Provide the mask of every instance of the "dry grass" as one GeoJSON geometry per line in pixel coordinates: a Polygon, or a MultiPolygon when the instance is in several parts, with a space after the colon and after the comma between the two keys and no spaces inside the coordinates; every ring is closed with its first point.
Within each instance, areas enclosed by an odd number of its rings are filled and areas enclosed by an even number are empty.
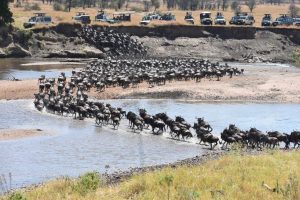
{"type": "Polygon", "coordinates": [[[300,160],[300,151],[288,152],[271,151],[262,155],[242,156],[238,153],[233,153],[216,160],[212,160],[200,166],[190,167],[181,167],[176,169],[166,168],[157,172],[152,172],[135,176],[127,181],[114,186],[101,186],[96,192],[89,192],[86,196],[82,196],[72,190],[77,181],[65,179],[50,182],[43,186],[21,193],[25,197],[29,200],[41,199],[45,200],[68,199],[84,199],[88,200],[97,199],[105,200],[118,199],[167,199],[168,190],[172,200],[179,199],[206,199],[204,200],[215,199],[246,200],[254,199],[275,200],[300,200],[300,172],[299,168],[300,160]],[[261,185],[264,183],[277,190],[274,192],[269,190],[261,185]]]}
{"type": "MultiPolygon", "coordinates": [[[[262,17],[265,13],[271,13],[274,18],[278,16],[282,13],[287,13],[289,4],[283,4],[279,6],[277,5],[259,5],[254,9],[253,13],[256,19],[255,26],[260,26],[261,21],[262,17]]],[[[41,12],[45,12],[53,17],[53,19],[56,24],[60,22],[68,22],[72,21],[72,15],[73,17],[77,11],[82,11],[82,8],[73,8],[70,12],[58,11],[54,11],[52,5],[42,4],[38,0],[41,8],[41,12]]],[[[37,11],[24,11],[24,8],[15,8],[11,3],[11,8],[14,14],[15,21],[15,25],[21,28],[24,22],[26,22],[30,16],[37,11]]],[[[153,25],[176,24],[188,24],[184,21],[184,17],[186,12],[187,11],[173,10],[172,11],[176,16],[177,22],[168,22],[156,21],[152,22],[153,25]]],[[[126,22],[119,24],[112,25],[114,26],[122,25],[126,26],[131,25],[139,25],[140,20],[144,16],[145,12],[143,12],[133,14],[131,22],[126,22]]],[[[91,15],[92,20],[94,20],[94,16],[97,14],[98,8],[87,8],[83,10],[91,15]]],[[[192,12],[195,19],[195,24],[198,25],[200,24],[199,17],[201,10],[192,12]]],[[[228,22],[234,14],[229,8],[228,10],[223,13],[228,22]]],[[[165,12],[168,11],[164,6],[158,11],[165,12]]],[[[242,6],[242,10],[248,12],[248,8],[246,6],[242,6]]],[[[111,14],[115,12],[114,10],[107,10],[108,14],[111,14]]],[[[217,11],[212,11],[213,17],[215,16],[217,11]]],[[[101,22],[91,22],[94,23],[101,24],[101,22]]]]}

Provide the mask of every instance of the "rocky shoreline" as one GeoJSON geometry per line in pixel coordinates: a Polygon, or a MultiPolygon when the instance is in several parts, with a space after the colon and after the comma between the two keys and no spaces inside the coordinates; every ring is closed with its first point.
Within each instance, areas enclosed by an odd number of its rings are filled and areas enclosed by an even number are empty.
{"type": "MultiPolygon", "coordinates": [[[[122,171],[118,171],[111,173],[105,173],[101,174],[101,176],[105,181],[106,184],[110,185],[119,183],[128,179],[133,176],[138,174],[150,172],[163,169],[164,168],[169,167],[174,168],[182,166],[194,166],[202,164],[210,160],[214,160],[219,158],[229,152],[227,151],[219,150],[215,150],[205,153],[205,154],[182,160],[177,161],[173,163],[164,164],[151,166],[132,168],[128,170],[122,171]]],[[[109,168],[109,166],[106,167],[109,168]]]]}

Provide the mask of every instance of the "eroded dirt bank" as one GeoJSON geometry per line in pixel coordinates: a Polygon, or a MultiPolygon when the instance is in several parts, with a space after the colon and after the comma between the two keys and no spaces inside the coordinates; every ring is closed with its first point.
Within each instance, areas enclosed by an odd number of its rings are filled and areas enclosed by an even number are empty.
{"type": "Polygon", "coordinates": [[[267,31],[257,31],[254,39],[224,39],[213,37],[203,38],[205,37],[195,38],[180,37],[173,40],[171,40],[164,37],[142,37],[137,39],[143,42],[146,47],[148,47],[148,55],[152,57],[179,57],[202,58],[207,58],[211,60],[231,61],[252,62],[292,62],[292,56],[297,47],[297,45],[292,42],[285,36],[267,31]]]}
{"type": "MultiPolygon", "coordinates": [[[[197,83],[193,80],[189,81],[185,81],[167,82],[166,85],[152,87],[151,89],[147,83],[142,83],[136,88],[123,89],[120,87],[109,87],[103,93],[96,92],[94,88],[90,91],[90,96],[100,99],[127,98],[173,98],[186,100],[207,101],[238,102],[285,102],[300,103],[300,82],[298,81],[300,78],[300,70],[296,68],[274,67],[267,67],[258,66],[254,67],[247,67],[245,70],[245,74],[240,76],[235,76],[231,79],[227,77],[222,78],[221,81],[211,80],[205,79],[197,83]]],[[[0,99],[29,99],[33,98],[33,94],[38,92],[38,80],[25,80],[23,81],[0,81],[0,99]]]]}
{"type": "MultiPolygon", "coordinates": [[[[214,60],[257,62],[257,61],[266,62],[291,62],[293,53],[299,47],[300,41],[300,29],[258,29],[251,27],[210,27],[188,26],[146,27],[108,27],[96,26],[97,32],[106,31],[107,35],[107,42],[99,44],[89,40],[90,36],[86,37],[82,33],[82,29],[81,25],[75,24],[60,24],[56,27],[35,29],[28,33],[23,31],[19,32],[0,30],[0,57],[25,57],[29,56],[36,57],[74,57],[78,58],[95,57],[105,57],[117,44],[114,37],[109,35],[111,30],[121,33],[130,34],[135,41],[143,42],[145,47],[148,50],[147,57],[183,57],[206,58],[214,60]]],[[[99,38],[104,37],[101,33],[99,38]]],[[[130,55],[130,50],[126,53],[130,55]]],[[[121,55],[127,57],[125,53],[121,55]]]]}

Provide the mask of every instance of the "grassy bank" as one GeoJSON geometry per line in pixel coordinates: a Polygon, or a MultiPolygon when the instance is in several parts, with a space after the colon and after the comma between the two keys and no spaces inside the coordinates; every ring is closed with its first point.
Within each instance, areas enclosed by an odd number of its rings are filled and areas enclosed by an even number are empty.
{"type": "Polygon", "coordinates": [[[298,49],[293,55],[293,59],[294,61],[296,66],[299,67],[300,67],[300,49],[298,49]]]}
{"type": "Polygon", "coordinates": [[[128,180],[117,185],[107,185],[100,179],[96,173],[89,173],[76,180],[72,180],[67,178],[50,182],[42,186],[25,191],[21,191],[13,194],[8,197],[2,197],[2,199],[25,199],[29,200],[34,199],[52,200],[57,199],[157,199],[232,199],[246,200],[253,199],[275,200],[278,199],[300,200],[300,152],[282,152],[272,151],[262,155],[242,156],[238,153],[234,153],[224,156],[217,160],[213,160],[199,166],[192,167],[166,168],[160,171],[137,175],[128,180]]]}

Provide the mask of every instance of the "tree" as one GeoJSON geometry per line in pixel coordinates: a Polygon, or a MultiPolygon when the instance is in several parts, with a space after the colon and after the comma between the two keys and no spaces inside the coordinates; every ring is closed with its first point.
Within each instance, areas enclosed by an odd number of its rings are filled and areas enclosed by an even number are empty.
{"type": "Polygon", "coordinates": [[[256,0],[248,0],[246,3],[251,13],[253,10],[256,6],[256,0]]]}
{"type": "Polygon", "coordinates": [[[236,13],[240,12],[241,11],[241,7],[238,1],[234,0],[231,4],[231,10],[235,12],[236,13]]]}
{"type": "Polygon", "coordinates": [[[289,12],[290,16],[294,18],[297,17],[299,10],[299,8],[295,5],[296,4],[292,2],[289,7],[289,12]]]}
{"type": "Polygon", "coordinates": [[[124,4],[125,4],[125,0],[117,0],[117,9],[121,9],[124,4]]]}
{"type": "Polygon", "coordinates": [[[70,13],[72,5],[72,0],[68,0],[68,10],[70,13]]]}
{"type": "Polygon", "coordinates": [[[217,0],[217,8],[219,11],[222,3],[222,0],[217,0]]]}
{"type": "Polygon", "coordinates": [[[144,7],[144,11],[148,12],[149,11],[151,6],[151,2],[147,0],[145,0],[143,1],[144,7]]]}
{"type": "Polygon", "coordinates": [[[14,20],[12,17],[13,15],[9,8],[9,4],[8,0],[0,0],[0,25],[3,24],[9,24],[15,21],[14,20]]]}
{"type": "Polygon", "coordinates": [[[190,10],[197,10],[199,2],[198,0],[190,0],[190,10]]]}
{"type": "Polygon", "coordinates": [[[176,6],[176,0],[167,0],[167,7],[169,11],[171,8],[175,8],[176,6]]]}
{"type": "Polygon", "coordinates": [[[158,0],[151,0],[152,7],[153,6],[154,6],[155,10],[159,8],[160,6],[160,1],[158,0]]]}
{"type": "Polygon", "coordinates": [[[222,0],[222,10],[225,11],[227,9],[228,5],[228,0],[222,0]]]}

